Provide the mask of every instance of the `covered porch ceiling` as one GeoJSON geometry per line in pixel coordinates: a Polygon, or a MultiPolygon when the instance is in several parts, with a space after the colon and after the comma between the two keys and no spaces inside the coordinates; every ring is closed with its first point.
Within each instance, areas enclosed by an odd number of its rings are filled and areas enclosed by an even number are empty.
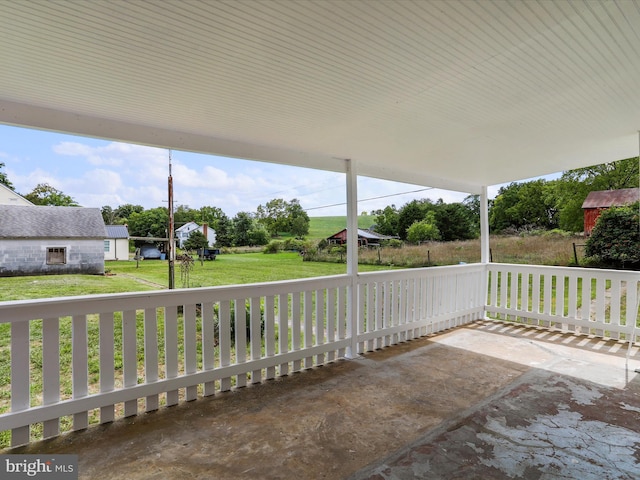
{"type": "Polygon", "coordinates": [[[640,4],[637,0],[603,1],[395,1],[355,0],[333,1],[64,1],[0,1],[0,122],[4,123],[198,152],[344,172],[346,159],[353,159],[360,175],[475,193],[487,186],[638,155],[640,120],[640,4]]]}

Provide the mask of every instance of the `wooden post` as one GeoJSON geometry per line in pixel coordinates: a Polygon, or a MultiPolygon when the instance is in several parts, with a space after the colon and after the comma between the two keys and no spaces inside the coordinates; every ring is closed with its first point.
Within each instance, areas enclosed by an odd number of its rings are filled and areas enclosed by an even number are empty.
{"type": "Polygon", "coordinates": [[[173,187],[171,167],[171,150],[169,150],[169,165],[168,188],[168,201],[169,223],[168,234],[169,252],[167,252],[169,256],[168,261],[169,268],[168,277],[169,275],[168,284],[169,289],[174,289],[175,287],[174,267],[175,253],[174,228],[173,199],[173,187]]]}

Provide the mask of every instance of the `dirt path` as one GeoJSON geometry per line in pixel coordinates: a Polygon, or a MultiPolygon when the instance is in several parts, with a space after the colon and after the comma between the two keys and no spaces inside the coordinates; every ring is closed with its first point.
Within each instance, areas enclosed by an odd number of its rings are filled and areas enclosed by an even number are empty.
{"type": "Polygon", "coordinates": [[[118,273],[117,275],[133,279],[134,280],[139,283],[150,286],[155,287],[159,289],[166,289],[168,288],[164,285],[160,284],[146,280],[140,278],[130,274],[122,273],[118,273]]]}

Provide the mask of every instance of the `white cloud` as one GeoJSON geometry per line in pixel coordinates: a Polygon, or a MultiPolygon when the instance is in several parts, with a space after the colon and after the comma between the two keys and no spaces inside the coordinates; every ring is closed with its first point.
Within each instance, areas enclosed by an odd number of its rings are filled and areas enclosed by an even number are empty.
{"type": "MultiPolygon", "coordinates": [[[[118,206],[127,203],[138,204],[148,209],[167,206],[168,194],[169,153],[166,149],[115,142],[60,136],[44,143],[34,140],[31,144],[40,146],[41,150],[21,155],[19,159],[10,159],[10,154],[0,152],[0,159],[7,158],[5,171],[19,192],[29,193],[38,183],[48,183],[87,207],[118,206]]],[[[192,207],[217,206],[232,218],[240,211],[255,212],[256,208],[275,198],[290,200],[297,198],[311,216],[346,215],[346,189],[345,174],[177,151],[173,151],[171,156],[175,203],[192,207]]],[[[423,187],[360,177],[358,182],[359,212],[380,209],[392,204],[399,207],[416,198],[442,199],[446,202],[462,201],[467,194],[437,190],[416,191],[423,187]]],[[[37,140],[38,131],[32,133],[37,140]]]]}

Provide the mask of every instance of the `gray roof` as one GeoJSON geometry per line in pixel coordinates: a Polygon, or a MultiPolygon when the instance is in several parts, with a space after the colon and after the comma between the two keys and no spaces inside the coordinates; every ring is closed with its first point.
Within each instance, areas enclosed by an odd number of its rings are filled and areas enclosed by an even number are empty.
{"type": "Polygon", "coordinates": [[[96,208],[46,206],[24,206],[0,205],[0,238],[106,238],[106,231],[100,210],[96,208]]]}
{"type": "Polygon", "coordinates": [[[129,233],[126,225],[106,225],[105,228],[106,228],[107,238],[117,239],[120,238],[129,239],[129,233]]]}
{"type": "Polygon", "coordinates": [[[640,200],[640,188],[627,188],[625,189],[598,191],[593,191],[588,194],[582,206],[583,209],[596,208],[603,208],[607,207],[629,205],[640,200]]]}
{"type": "MultiPolygon", "coordinates": [[[[357,228],[358,237],[364,238],[370,240],[379,240],[396,239],[399,237],[393,236],[389,236],[378,233],[370,230],[366,230],[357,228]]],[[[344,229],[329,237],[329,239],[336,237],[338,237],[341,233],[346,231],[348,229],[344,229]]]]}

